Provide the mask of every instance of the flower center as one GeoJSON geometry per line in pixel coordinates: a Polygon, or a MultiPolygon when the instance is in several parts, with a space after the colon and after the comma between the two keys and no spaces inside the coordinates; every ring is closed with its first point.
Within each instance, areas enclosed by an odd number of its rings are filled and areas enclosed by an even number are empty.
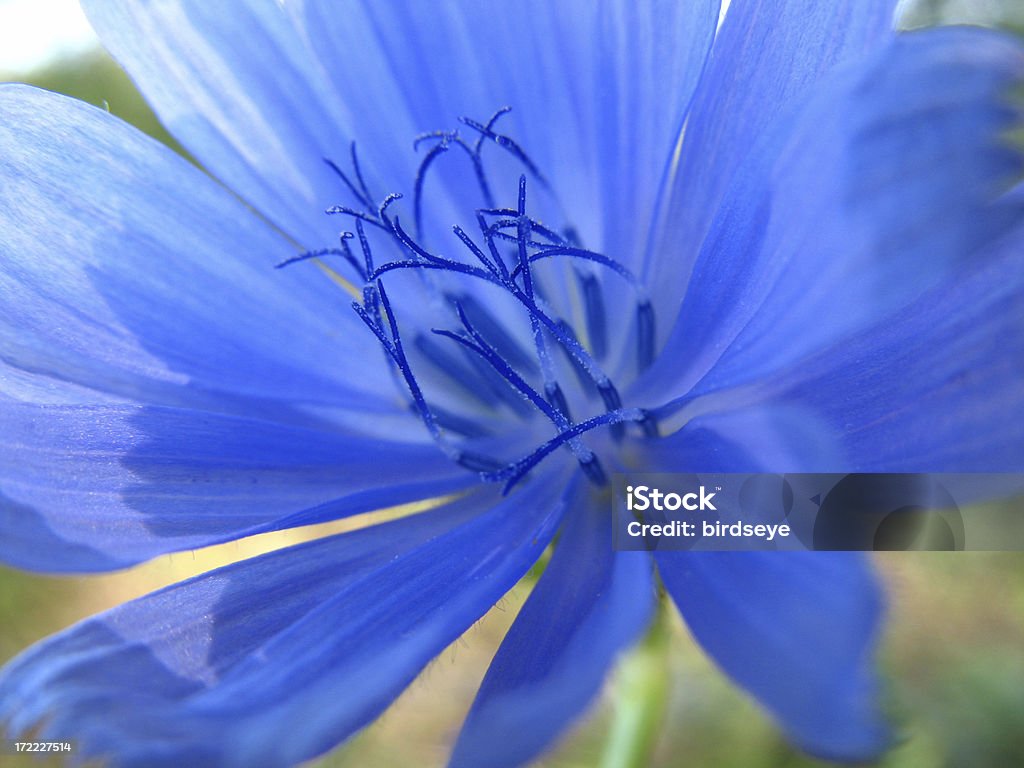
{"type": "Polygon", "coordinates": [[[471,142],[455,131],[429,133],[415,139],[414,148],[433,142],[421,162],[414,182],[412,235],[391,208],[403,196],[392,193],[375,206],[352,145],[350,174],[327,160],[353,197],[356,205],[336,205],[326,212],[350,217],[356,231],[340,233],[340,247],[307,252],[278,265],[326,256],[342,257],[349,282],[360,286],[353,309],[382,345],[401,390],[435,442],[452,460],[489,482],[504,482],[506,492],[538,464],[560,448],[570,452],[593,484],[606,485],[606,469],[588,442],[602,429],[605,443],[621,441],[629,424],[647,437],[658,434],[653,417],[641,408],[624,408],[618,389],[604,369],[611,357],[610,333],[613,320],[605,301],[605,275],[613,276],[632,294],[632,327],[621,345],[634,347],[630,365],[633,375],[650,365],[654,352],[654,311],[642,287],[627,268],[609,256],[583,248],[572,226],[556,231],[528,212],[528,185],[550,191],[546,178],[518,143],[494,129],[505,108],[483,123],[463,117],[462,123],[476,134],[471,142]],[[474,234],[456,223],[452,228],[460,258],[441,256],[424,238],[425,181],[438,159],[453,147],[470,159],[476,196],[484,203],[473,210],[474,234]],[[482,157],[483,148],[495,143],[521,168],[515,207],[498,207],[482,157]],[[561,261],[561,270],[540,275],[539,268],[561,261]],[[382,244],[392,258],[378,259],[382,244]]]}

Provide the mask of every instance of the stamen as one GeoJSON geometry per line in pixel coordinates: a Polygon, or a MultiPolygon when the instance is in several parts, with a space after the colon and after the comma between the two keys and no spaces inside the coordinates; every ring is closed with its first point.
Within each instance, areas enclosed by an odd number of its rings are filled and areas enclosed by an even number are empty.
{"type": "Polygon", "coordinates": [[[377,337],[397,366],[413,399],[414,404],[429,432],[439,443],[443,443],[443,437],[434,417],[410,368],[403,348],[394,315],[382,283],[377,282],[376,289],[385,313],[390,331],[390,338],[383,327],[373,319],[362,305],[353,302],[353,308],[364,322],[377,337]]]}
{"type": "Polygon", "coordinates": [[[473,254],[491,273],[500,273],[507,278],[508,274],[503,261],[498,256],[496,264],[490,260],[458,225],[453,226],[453,232],[473,254]]]}
{"type": "MultiPolygon", "coordinates": [[[[540,364],[544,385],[544,389],[549,401],[569,420],[570,414],[568,403],[556,379],[543,330],[538,319],[532,313],[530,318],[537,356],[540,364]]],[[[530,240],[530,219],[525,215],[526,203],[526,177],[520,176],[517,218],[517,231],[519,264],[523,278],[523,290],[531,300],[534,296],[533,281],[528,259],[527,244],[530,240]]]]}
{"type": "MultiPolygon", "coordinates": [[[[496,111],[489,119],[486,124],[487,131],[491,130],[500,117],[510,112],[512,108],[509,106],[503,106],[496,111]]],[[[487,138],[486,134],[481,133],[478,138],[474,149],[477,155],[481,152],[485,138],[487,138]]]]}
{"type": "MultiPolygon", "coordinates": [[[[478,210],[477,215],[477,221],[482,235],[487,245],[492,258],[497,264],[506,283],[510,280],[510,274],[505,263],[498,250],[493,238],[489,233],[489,229],[482,214],[478,210]]],[[[471,249],[473,253],[478,253],[479,249],[475,247],[471,249]]]]}
{"type": "Polygon", "coordinates": [[[496,282],[489,273],[467,264],[446,259],[439,259],[435,258],[430,261],[412,260],[395,261],[385,263],[370,275],[370,280],[375,280],[384,274],[396,270],[410,269],[435,270],[457,272],[480,278],[490,282],[496,282]]]}
{"type": "Polygon", "coordinates": [[[357,219],[355,223],[357,235],[359,240],[364,259],[366,278],[367,282],[372,280],[371,276],[374,272],[373,259],[371,250],[361,220],[357,219]]]}
{"type": "Polygon", "coordinates": [[[351,162],[362,193],[361,199],[369,211],[373,208],[372,204],[373,196],[370,192],[362,172],[358,159],[356,142],[352,141],[350,145],[350,152],[351,162]]]}
{"type": "Polygon", "coordinates": [[[642,301],[637,306],[637,363],[639,372],[646,371],[654,361],[655,349],[655,317],[652,306],[649,301],[642,301]]]}
{"type": "MultiPolygon", "coordinates": [[[[500,219],[488,227],[487,234],[512,242],[517,241],[517,238],[502,231],[504,229],[517,226],[519,214],[516,210],[504,208],[485,208],[477,210],[479,214],[509,216],[515,217],[500,219]]],[[[550,242],[546,243],[531,240],[529,244],[534,247],[548,247],[554,245],[567,245],[566,241],[556,232],[535,219],[531,219],[532,229],[547,238],[550,242]]]]}
{"type": "Polygon", "coordinates": [[[427,152],[419,167],[415,178],[413,199],[414,205],[414,225],[417,236],[422,237],[422,193],[427,171],[435,159],[448,151],[451,134],[442,134],[440,141],[427,152]]]}
{"type": "Polygon", "coordinates": [[[568,402],[560,386],[557,381],[553,380],[549,382],[545,382],[545,395],[548,401],[560,411],[567,419],[571,421],[571,414],[568,402]]]}
{"type": "MultiPolygon", "coordinates": [[[[482,142],[478,140],[475,147],[471,147],[457,132],[441,131],[435,131],[418,136],[413,143],[414,150],[418,150],[421,143],[428,140],[437,140],[447,148],[451,143],[462,148],[470,159],[483,198],[487,206],[493,205],[493,199],[480,154],[480,147],[482,142]]],[[[422,178],[434,157],[428,155],[421,164],[416,180],[417,192],[417,199],[414,203],[418,211],[419,205],[419,195],[422,188],[422,178]]],[[[419,222],[417,217],[417,232],[420,233],[419,222]]]]}
{"type": "Polygon", "coordinates": [[[378,209],[378,216],[385,229],[391,231],[393,227],[391,222],[386,213],[389,207],[395,202],[404,196],[399,193],[389,193],[382,202],[378,209]]]}
{"type": "MultiPolygon", "coordinates": [[[[597,392],[596,385],[584,366],[572,355],[567,352],[563,346],[563,352],[566,358],[569,362],[580,386],[589,396],[597,392]]],[[[559,328],[567,337],[572,338],[577,344],[579,342],[574,330],[564,319],[560,318],[557,321],[559,328]]]]}
{"type": "Polygon", "coordinates": [[[353,302],[353,308],[364,322],[376,336],[397,366],[413,399],[413,406],[431,435],[442,451],[454,461],[466,467],[467,457],[472,457],[471,463],[474,468],[495,465],[495,461],[482,456],[469,454],[450,445],[444,436],[437,418],[425,399],[406,357],[392,307],[382,284],[379,280],[376,284],[376,290],[388,322],[390,338],[381,325],[376,322],[362,305],[353,302]]]}
{"type": "Polygon", "coordinates": [[[434,404],[429,407],[437,423],[442,429],[456,433],[469,438],[481,438],[494,435],[493,430],[482,427],[479,422],[454,413],[434,404]]]}
{"type": "Polygon", "coordinates": [[[519,343],[493,316],[476,298],[469,294],[464,293],[457,295],[448,293],[448,299],[456,306],[461,308],[476,328],[514,368],[525,371],[531,375],[537,372],[537,365],[519,343]]]}
{"type": "Polygon", "coordinates": [[[352,237],[352,233],[344,232],[341,236],[342,248],[325,248],[308,251],[289,258],[275,265],[275,269],[280,269],[302,261],[319,258],[326,256],[341,256],[351,265],[361,280],[366,281],[366,274],[359,262],[355,259],[347,245],[346,240],[352,237]]]}
{"type": "Polygon", "coordinates": [[[559,447],[572,439],[601,426],[629,422],[641,422],[645,414],[639,409],[632,408],[602,414],[575,425],[543,444],[530,454],[506,466],[501,471],[483,474],[483,479],[490,481],[507,481],[502,493],[507,493],[526,473],[559,447]]]}
{"type": "MultiPolygon", "coordinates": [[[[502,285],[525,307],[530,315],[545,325],[555,338],[585,369],[594,382],[606,402],[618,399],[618,394],[610,380],[593,358],[572,335],[565,334],[558,325],[538,304],[534,297],[529,296],[512,280],[502,281],[493,274],[462,263],[440,258],[429,253],[405,233],[397,222],[387,221],[401,242],[421,257],[422,261],[389,262],[374,272],[373,278],[393,269],[435,269],[456,271],[502,285]]],[[[499,324],[493,322],[493,331],[508,337],[499,324]]],[[[390,195],[389,201],[400,196],[390,195]]],[[[471,303],[466,302],[467,310],[471,303]]]]}
{"type": "Polygon", "coordinates": [[[521,395],[514,391],[506,380],[496,374],[490,366],[482,364],[477,355],[466,355],[464,358],[451,354],[446,346],[438,343],[432,336],[418,334],[414,342],[418,350],[440,371],[444,373],[464,391],[471,395],[488,407],[493,407],[493,403],[484,396],[490,394],[509,407],[518,415],[523,416],[533,414],[533,409],[523,399],[521,395]]]}
{"type": "Polygon", "coordinates": [[[600,283],[594,275],[586,274],[576,271],[576,276],[581,285],[584,301],[585,314],[588,333],[594,355],[599,358],[603,358],[607,350],[607,334],[605,305],[600,283]]]}
{"type": "MultiPolygon", "coordinates": [[[[558,256],[569,256],[593,262],[609,268],[625,279],[638,294],[644,295],[638,280],[628,269],[618,262],[602,254],[580,248],[568,246],[558,246],[556,247],[548,247],[531,255],[529,261],[533,263],[542,259],[558,256]]],[[[517,275],[520,267],[513,268],[513,276],[517,275]]]]}
{"type": "MultiPolygon", "coordinates": [[[[433,332],[451,339],[480,355],[514,386],[534,403],[539,410],[552,421],[562,434],[573,427],[564,412],[553,406],[522,379],[500,356],[473,327],[462,307],[457,305],[459,317],[472,340],[468,339],[461,335],[442,329],[434,329],[433,332]]],[[[596,461],[592,452],[576,439],[569,439],[569,445],[581,465],[590,465],[592,472],[596,461]]]]}
{"type": "Polygon", "coordinates": [[[375,226],[386,231],[388,230],[383,223],[372,215],[351,208],[347,206],[338,205],[329,207],[325,210],[325,214],[332,215],[342,214],[351,216],[356,219],[375,226]]]}
{"type": "Polygon", "coordinates": [[[368,209],[372,211],[373,207],[371,199],[364,196],[363,192],[355,185],[338,165],[328,158],[323,158],[324,161],[331,169],[342,181],[356,199],[368,209]]]}
{"type": "Polygon", "coordinates": [[[495,123],[510,110],[505,106],[483,123],[464,117],[460,122],[478,134],[471,143],[454,131],[437,131],[415,138],[414,149],[429,141],[434,142],[422,157],[413,183],[414,238],[388,210],[402,195],[391,193],[376,208],[358,162],[355,144],[351,145],[352,173],[326,160],[358,205],[335,205],[326,212],[353,217],[355,233],[342,232],[340,247],[306,252],[285,260],[278,267],[322,256],[341,256],[363,282],[361,302],[352,307],[381,344],[392,364],[391,370],[409,392],[412,407],[444,454],[461,466],[480,473],[483,480],[504,482],[505,493],[549,454],[563,446],[571,451],[584,474],[598,486],[608,482],[598,457],[580,438],[590,431],[607,425],[613,438],[622,439],[625,423],[636,423],[646,437],[658,436],[655,415],[636,408],[624,408],[618,390],[596,360],[608,357],[609,322],[602,282],[592,268],[573,268],[582,296],[590,349],[584,348],[572,327],[551,308],[531,265],[558,256],[592,263],[616,273],[636,292],[638,368],[642,371],[652,363],[655,351],[654,309],[634,275],[618,261],[583,247],[573,227],[551,228],[527,214],[527,173],[546,189],[548,182],[518,142],[494,130],[495,123]],[[554,426],[557,434],[527,455],[509,464],[464,448],[449,438],[469,440],[495,434],[475,418],[428,402],[408,358],[393,306],[380,278],[399,269],[418,271],[440,306],[455,308],[463,330],[432,329],[433,333],[456,342],[463,356],[453,354],[428,336],[415,332],[413,343],[421,357],[488,408],[506,407],[525,420],[540,411],[554,426]],[[465,261],[439,255],[423,245],[426,178],[438,159],[457,145],[471,160],[485,205],[475,210],[482,243],[478,244],[458,225],[451,229],[473,258],[465,261]],[[477,279],[505,290],[528,313],[534,350],[530,355],[502,321],[476,297],[434,277],[440,271],[477,279]],[[481,158],[483,147],[492,141],[523,165],[515,208],[495,206],[481,158]],[[605,412],[576,424],[572,421],[569,399],[559,380],[550,346],[553,340],[564,352],[589,399],[596,390],[605,412]],[[376,265],[365,230],[369,224],[389,234],[399,257],[376,265]],[[362,259],[357,258],[347,240],[358,237],[362,259]]]}
{"type": "Polygon", "coordinates": [[[479,132],[481,139],[486,138],[493,140],[497,145],[507,151],[526,167],[534,178],[545,188],[549,187],[548,182],[538,168],[521,147],[511,138],[493,131],[493,125],[494,119],[485,125],[465,116],[460,118],[460,122],[479,132]]]}

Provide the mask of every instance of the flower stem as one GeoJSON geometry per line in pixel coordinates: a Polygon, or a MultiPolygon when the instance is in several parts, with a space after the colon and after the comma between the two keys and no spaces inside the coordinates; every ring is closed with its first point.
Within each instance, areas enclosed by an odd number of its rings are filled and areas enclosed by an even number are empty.
{"type": "Polygon", "coordinates": [[[619,670],[613,719],[609,736],[602,757],[601,768],[645,768],[650,765],[660,729],[667,709],[670,689],[669,650],[670,633],[666,600],[658,601],[657,614],[644,640],[623,662],[619,670]]]}

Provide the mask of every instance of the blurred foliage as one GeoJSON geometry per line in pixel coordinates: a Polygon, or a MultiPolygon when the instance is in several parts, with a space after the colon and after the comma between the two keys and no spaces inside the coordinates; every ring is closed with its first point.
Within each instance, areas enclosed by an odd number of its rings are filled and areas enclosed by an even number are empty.
{"type": "MultiPolygon", "coordinates": [[[[890,708],[900,739],[880,764],[884,768],[1005,768],[1024,764],[1024,553],[890,553],[877,558],[890,594],[890,614],[881,654],[890,708]]],[[[753,702],[729,684],[694,644],[676,615],[671,626],[669,665],[670,698],[654,757],[655,765],[730,768],[808,768],[824,765],[793,750],[753,702]]],[[[442,765],[490,658],[528,591],[530,576],[471,631],[438,658],[380,720],[317,764],[321,768],[442,765]]],[[[95,612],[211,565],[186,552],[128,573],[88,578],[40,577],[0,568],[0,663],[50,632],[95,612]]],[[[103,52],[92,52],[13,79],[65,93],[106,109],[181,152],[181,147],[165,132],[120,68],[103,52]]],[[[615,721],[616,692],[629,682],[614,676],[590,716],[539,764],[553,768],[582,768],[599,764],[615,721]]],[[[905,28],[955,21],[997,24],[1024,32],[1024,1],[917,0],[906,7],[905,28]]],[[[25,758],[0,757],[0,765],[12,768],[53,764],[25,758]]]]}
{"type": "Polygon", "coordinates": [[[8,75],[7,80],[27,83],[42,88],[65,94],[102,108],[139,128],[146,133],[187,156],[179,143],[165,130],[126,74],[108,54],[100,49],[69,58],[59,59],[38,70],[18,75],[8,75]]]}
{"type": "Polygon", "coordinates": [[[954,23],[960,23],[999,27],[1024,35],[1024,3],[1019,0],[916,0],[905,4],[902,23],[905,28],[914,28],[954,23]]]}

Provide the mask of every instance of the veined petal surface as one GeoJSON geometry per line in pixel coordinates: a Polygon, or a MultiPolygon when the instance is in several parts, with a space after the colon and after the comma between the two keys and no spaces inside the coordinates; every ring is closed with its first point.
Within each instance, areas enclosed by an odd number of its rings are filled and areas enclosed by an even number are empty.
{"type": "Polygon", "coordinates": [[[391,382],[378,347],[347,306],[350,298],[333,282],[272,268],[296,250],[230,194],[171,151],[104,112],[72,99],[23,86],[0,85],[0,174],[0,245],[5,261],[0,280],[0,337],[6,365],[12,369],[146,403],[235,409],[246,403],[262,415],[275,407],[310,404],[343,409],[383,409],[380,382],[391,382]]]}
{"type": "MultiPolygon", "coordinates": [[[[86,0],[85,6],[103,41],[135,80],[169,130],[213,173],[308,248],[335,234],[327,223],[314,217],[328,205],[342,202],[343,187],[321,159],[347,160],[349,140],[357,141],[374,196],[410,191],[419,160],[410,143],[423,132],[456,128],[461,116],[483,121],[507,105],[514,111],[494,128],[511,136],[527,150],[554,187],[567,216],[588,245],[630,262],[641,251],[659,183],[704,64],[720,13],[717,0],[682,3],[585,2],[353,3],[250,1],[230,6],[193,0],[163,1],[86,0]]],[[[436,209],[443,228],[455,223],[444,199],[474,191],[469,162],[454,160],[456,171],[445,178],[436,209]]],[[[474,142],[478,135],[462,125],[464,137],[474,142]]]]}
{"type": "Polygon", "coordinates": [[[32,648],[0,672],[0,717],[13,735],[40,723],[42,738],[75,738],[86,755],[112,754],[114,766],[242,766],[259,768],[294,764],[322,753],[376,717],[435,655],[462,633],[514,584],[543,550],[559,522],[563,505],[560,480],[546,475],[499,502],[495,488],[414,517],[301,545],[220,569],[131,602],[75,626],[32,648]]]}
{"type": "Polygon", "coordinates": [[[460,735],[451,760],[451,766],[517,766],[536,758],[583,710],[594,697],[615,658],[640,636],[651,617],[655,594],[651,560],[645,552],[614,552],[606,511],[585,488],[576,495],[551,560],[505,638],[490,667],[460,735]]]}
{"type": "Polygon", "coordinates": [[[725,197],[695,265],[680,314],[661,357],[637,386],[635,397],[688,396],[746,384],[885,319],[980,258],[1024,216],[1020,197],[1002,198],[1024,169],[1021,152],[1011,146],[1005,134],[1021,123],[1021,110],[1011,102],[1011,89],[1024,79],[1024,49],[1010,37],[982,29],[951,28],[901,35],[880,52],[824,81],[802,111],[778,123],[748,155],[725,197]]]}
{"type": "Polygon", "coordinates": [[[684,135],[674,154],[665,182],[658,218],[646,252],[642,276],[651,287],[667,315],[662,333],[667,335],[697,255],[734,178],[759,138],[783,115],[794,110],[813,92],[813,86],[837,68],[883,45],[892,36],[896,0],[732,0],[696,94],[684,135]]]}
{"type": "Polygon", "coordinates": [[[318,522],[451,493],[474,484],[475,477],[453,463],[432,444],[409,444],[337,430],[306,428],[257,419],[151,406],[45,406],[0,401],[4,429],[0,435],[0,561],[23,568],[52,572],[80,572],[122,568],[167,552],[196,548],[265,531],[318,522]]]}
{"type": "Polygon", "coordinates": [[[662,579],[696,639],[721,668],[771,712],[789,737],[808,752],[831,760],[860,761],[875,758],[887,744],[888,731],[877,709],[878,685],[871,652],[878,635],[882,611],[880,591],[861,553],[788,552],[664,552],[655,556],[662,579]]]}
{"type": "Polygon", "coordinates": [[[766,407],[785,408],[797,414],[833,447],[834,456],[816,455],[802,471],[920,472],[1018,472],[1024,469],[1024,422],[1015,416],[1024,410],[1024,309],[1024,231],[1019,230],[995,246],[982,263],[930,291],[900,313],[846,341],[760,382],[747,396],[766,407]]]}

